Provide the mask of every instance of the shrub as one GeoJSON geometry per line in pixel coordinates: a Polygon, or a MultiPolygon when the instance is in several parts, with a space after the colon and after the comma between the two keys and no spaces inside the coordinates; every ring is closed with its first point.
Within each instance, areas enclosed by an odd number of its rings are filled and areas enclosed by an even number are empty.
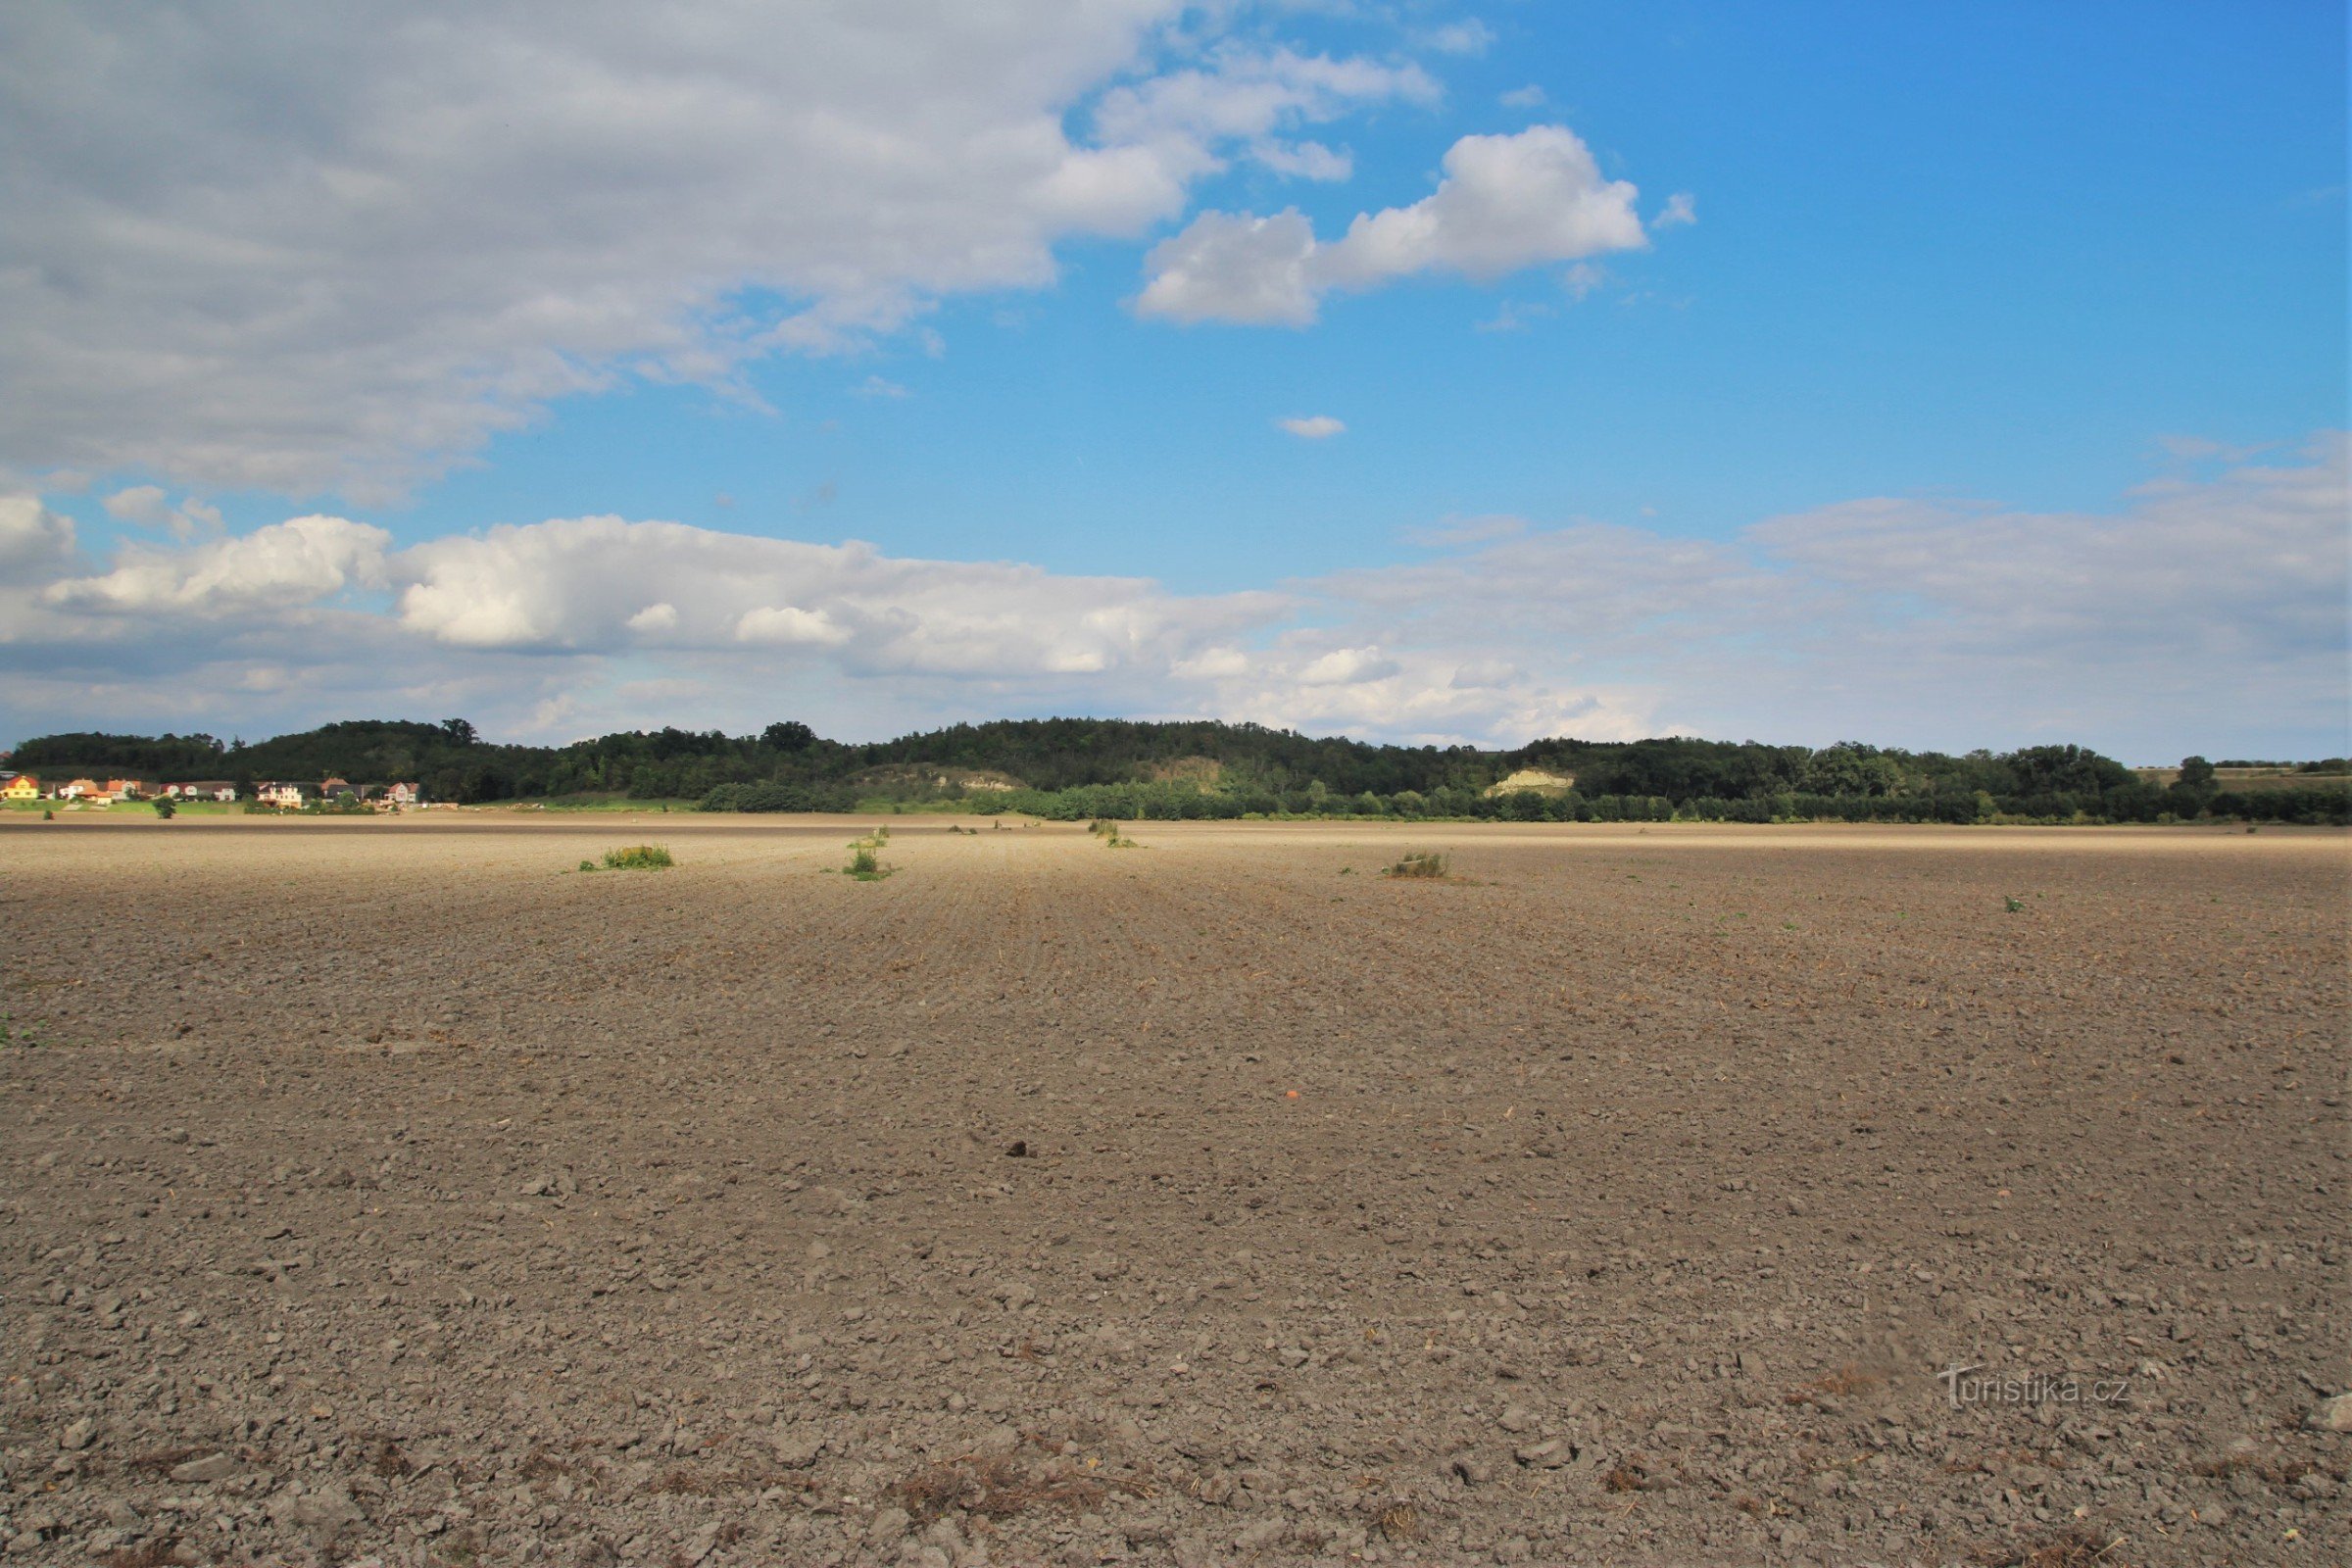
{"type": "Polygon", "coordinates": [[[823,804],[809,788],[799,784],[763,782],[722,784],[710,791],[702,801],[700,809],[708,811],[772,812],[808,812],[823,808],[823,804]]]}
{"type": "Polygon", "coordinates": [[[610,869],[656,869],[670,868],[675,862],[670,853],[663,845],[642,844],[607,851],[602,858],[604,867],[610,869]]]}
{"type": "Polygon", "coordinates": [[[892,874],[891,869],[882,865],[877,855],[878,843],[870,838],[852,842],[852,859],[845,869],[848,875],[858,881],[878,881],[892,874]]]}
{"type": "Polygon", "coordinates": [[[1399,879],[1442,879],[1448,875],[1446,858],[1442,854],[1431,852],[1417,852],[1408,854],[1382,871],[1384,877],[1399,879]]]}
{"type": "Polygon", "coordinates": [[[158,819],[169,820],[175,814],[176,807],[170,799],[158,798],[151,803],[158,819]]]}

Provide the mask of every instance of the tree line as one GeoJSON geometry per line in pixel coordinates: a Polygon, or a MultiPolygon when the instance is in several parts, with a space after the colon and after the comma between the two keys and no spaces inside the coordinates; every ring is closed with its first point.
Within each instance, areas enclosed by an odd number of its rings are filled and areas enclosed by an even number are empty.
{"type": "Polygon", "coordinates": [[[131,774],[155,783],[341,777],[359,785],[416,781],[430,799],[466,803],[586,796],[700,801],[708,809],[749,811],[849,810],[876,799],[1068,819],[1340,815],[1544,820],[1817,820],[1972,822],[2003,819],[2142,821],[2206,816],[2286,821],[2352,820],[2352,782],[2340,771],[2312,771],[2289,788],[2230,791],[2202,758],[2185,759],[2176,782],[2159,786],[2094,751],[2067,744],[1945,755],[1846,742],[1821,749],[1674,737],[1616,743],[1551,737],[1513,749],[1383,745],[1239,723],[1056,718],[956,725],[861,746],[827,740],[800,721],[778,721],[752,735],[666,728],[620,732],[553,748],[486,742],[468,721],[346,721],[248,744],[207,735],[57,734],[24,741],[11,760],[20,770],[131,774]],[[1496,784],[1529,770],[1574,783],[1496,792],[1496,784]],[[1012,790],[968,787],[977,774],[1018,781],[1012,790]]]}

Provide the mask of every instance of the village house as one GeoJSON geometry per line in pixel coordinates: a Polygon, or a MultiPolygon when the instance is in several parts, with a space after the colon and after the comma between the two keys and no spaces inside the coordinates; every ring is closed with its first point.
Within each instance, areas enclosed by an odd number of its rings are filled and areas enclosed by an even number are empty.
{"type": "Polygon", "coordinates": [[[98,787],[94,780],[86,778],[77,778],[62,786],[56,791],[55,798],[61,800],[80,800],[98,794],[98,787]]]}
{"type": "Polygon", "coordinates": [[[302,786],[294,783],[265,782],[257,788],[256,799],[259,803],[283,808],[300,808],[306,804],[302,786]]]}
{"type": "Polygon", "coordinates": [[[339,795],[352,795],[356,793],[348,780],[338,777],[330,777],[322,780],[318,788],[318,793],[321,799],[330,799],[339,795]]]}
{"type": "Polygon", "coordinates": [[[147,793],[145,784],[137,779],[109,779],[103,792],[114,799],[139,799],[147,793]]]}
{"type": "Polygon", "coordinates": [[[12,802],[28,802],[38,800],[40,792],[38,779],[31,774],[19,774],[10,779],[5,788],[0,788],[0,798],[12,802]]]}
{"type": "Polygon", "coordinates": [[[384,788],[381,800],[393,808],[413,808],[422,804],[419,784],[413,782],[394,782],[384,788]]]}

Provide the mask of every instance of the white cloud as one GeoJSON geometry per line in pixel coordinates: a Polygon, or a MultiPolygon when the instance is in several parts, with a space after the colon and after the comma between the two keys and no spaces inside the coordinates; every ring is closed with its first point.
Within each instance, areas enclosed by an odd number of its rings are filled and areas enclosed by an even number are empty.
{"type": "Polygon", "coordinates": [[[1495,33],[1484,23],[1475,18],[1432,28],[1421,35],[1421,41],[1427,46],[1443,53],[1464,56],[1482,55],[1495,42],[1495,33]]]}
{"type": "Polygon", "coordinates": [[[825,612],[787,607],[760,607],[745,612],[736,623],[735,638],[740,642],[779,647],[800,646],[833,647],[850,640],[851,632],[838,624],[825,612]]]}
{"type": "Polygon", "coordinates": [[[0,495],[0,577],[62,565],[73,558],[75,546],[75,528],[71,519],[47,509],[35,495],[0,495]]]}
{"type": "Polygon", "coordinates": [[[1063,576],[1021,564],[923,561],[887,557],[861,543],[832,546],[604,516],[558,520],[429,542],[399,554],[388,567],[402,586],[396,612],[407,629],[443,645],[470,648],[604,654],[626,644],[650,594],[672,611],[660,627],[666,647],[714,653],[749,648],[822,650],[854,673],[1000,678],[1019,674],[1107,671],[1143,661],[1155,667],[1275,612],[1284,600],[1264,593],[1180,599],[1142,579],[1063,576]]]}
{"type": "Polygon", "coordinates": [[[1327,182],[1348,180],[1353,172],[1352,157],[1345,151],[1336,151],[1314,140],[1288,143],[1270,139],[1252,145],[1251,157],[1270,171],[1288,177],[1298,177],[1327,182]]]}
{"type": "Polygon", "coordinates": [[[102,503],[105,511],[113,517],[144,526],[161,526],[170,513],[166,492],[159,486],[145,485],[126,488],[105,498],[102,503]]]}
{"type": "Polygon", "coordinates": [[[1696,223],[1694,197],[1688,192],[1678,192],[1671,195],[1662,211],[1652,221],[1650,226],[1654,230],[1696,223]]]}
{"type": "Polygon", "coordinates": [[[1312,269],[1317,247],[1309,220],[1294,209],[1268,217],[1206,212],[1176,235],[1154,247],[1146,260],[1149,280],[1136,302],[1140,313],[1187,322],[1220,320],[1249,324],[1307,325],[1315,319],[1321,284],[1312,269]]]}
{"type": "Polygon", "coordinates": [[[113,613],[182,613],[208,617],[245,615],[298,610],[352,586],[381,586],[389,535],[380,528],[335,516],[309,515],[263,527],[251,533],[180,551],[129,546],[116,553],[112,570],[97,576],[70,578],[49,585],[42,597],[49,605],[113,613]]]}
{"type": "Polygon", "coordinates": [[[1360,284],[1435,270],[1457,271],[1474,278],[1492,278],[1538,263],[1572,260],[1612,250],[1639,249],[1647,242],[1632,206],[1639,192],[1630,182],[1605,180],[1585,142],[1561,125],[1538,125],[1512,135],[1463,136],[1444,158],[1445,176],[1435,194],[1408,207],[1358,217],[1333,251],[1329,273],[1337,281],[1360,284]]]}
{"type": "Polygon", "coordinates": [[[789,712],[850,739],[996,714],[1069,711],[1215,716],[1425,743],[1676,732],[1825,743],[1843,735],[1944,748],[2075,738],[2138,760],[2185,753],[2340,754],[2347,698],[2346,437],[2329,433],[2296,453],[2198,476],[2165,472],[2101,512],[2052,513],[1899,497],[1865,498],[1762,521],[1728,539],[1685,539],[1647,527],[1480,516],[1414,531],[1425,555],[1260,592],[1180,595],[1145,578],[1070,575],[1021,564],[892,558],[865,544],[823,545],[619,517],[567,518],[392,549],[381,530],[337,517],[304,517],[223,540],[125,549],[95,573],[75,557],[72,524],[27,496],[0,499],[0,709],[25,727],[287,728],[357,712],[468,713],[492,731],[556,739],[624,724],[719,723],[741,730],[789,712]],[[397,590],[390,604],[349,590],[372,583],[397,590]]]}
{"type": "Polygon", "coordinates": [[[1530,84],[1501,93],[1497,101],[1504,107],[1522,109],[1536,109],[1546,103],[1546,93],[1540,85],[1530,84]]]}
{"type": "Polygon", "coordinates": [[[1281,155],[1277,130],[1331,121],[1355,108],[1396,101],[1432,104],[1442,95],[1437,83],[1415,64],[1389,65],[1364,59],[1303,56],[1286,48],[1258,51],[1229,44],[1214,50],[1205,68],[1170,71],[1102,95],[1092,120],[1099,139],[1112,145],[1151,150],[1164,166],[1189,177],[1224,167],[1215,150],[1222,144],[1243,143],[1281,155]]]}
{"type": "Polygon", "coordinates": [[[1177,0],[912,0],[887,7],[849,0],[702,10],[690,21],[621,0],[581,0],[559,10],[417,2],[356,24],[339,10],[166,0],[135,14],[79,6],[0,8],[0,144],[28,151],[0,165],[0,457],[24,467],[138,468],[202,486],[389,495],[534,418],[551,400],[607,389],[631,376],[706,383],[752,403],[744,368],[764,353],[838,353],[906,330],[944,296],[1051,285],[1063,239],[1130,235],[1181,216],[1194,184],[1239,156],[1318,179],[1343,173],[1346,156],[1291,134],[1371,105],[1434,102],[1439,87],[1419,67],[1221,39],[1229,16],[1186,17],[1177,0]]]}
{"type": "Polygon", "coordinates": [[[1394,662],[1384,658],[1377,647],[1335,649],[1310,660],[1298,669],[1295,679],[1306,685],[1349,684],[1383,678],[1395,673],[1397,667],[1394,662]]]}
{"type": "Polygon", "coordinates": [[[1205,650],[1199,655],[1178,661],[1170,666],[1170,675],[1180,680],[1203,680],[1226,679],[1246,674],[1251,666],[1247,654],[1234,647],[1218,647],[1205,650]]]}
{"type": "Polygon", "coordinates": [[[138,526],[165,530],[183,540],[220,530],[222,516],[217,508],[190,498],[172,506],[165,490],[155,485],[128,487],[104,498],[101,504],[110,516],[138,526]]]}
{"type": "Polygon", "coordinates": [[[1514,135],[1466,135],[1447,149],[1439,189],[1418,203],[1355,217],[1343,239],[1319,243],[1308,220],[1293,209],[1270,217],[1207,212],[1151,252],[1146,261],[1147,282],[1136,302],[1139,313],[1177,320],[1303,325],[1314,321],[1322,295],[1334,289],[1363,289],[1425,272],[1451,272],[1484,282],[1530,266],[1645,247],[1648,238],[1634,209],[1639,190],[1628,181],[1604,179],[1586,143],[1562,125],[1536,125],[1514,135]]]}
{"type": "Polygon", "coordinates": [[[1275,421],[1280,428],[1295,436],[1307,440],[1320,441],[1344,433],[1347,427],[1344,422],[1333,416],[1319,416],[1284,417],[1275,421]]]}
{"type": "Polygon", "coordinates": [[[858,396],[872,398],[903,399],[909,395],[908,389],[878,374],[870,374],[855,389],[858,396]]]}

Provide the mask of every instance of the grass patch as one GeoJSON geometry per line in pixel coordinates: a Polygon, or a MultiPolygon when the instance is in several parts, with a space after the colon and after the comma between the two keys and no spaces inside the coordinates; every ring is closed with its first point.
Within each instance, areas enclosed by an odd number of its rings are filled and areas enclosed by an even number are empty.
{"type": "MultiPolygon", "coordinates": [[[[606,851],[602,860],[602,868],[610,870],[643,870],[671,868],[675,863],[673,857],[664,845],[641,844],[606,851]]],[[[583,859],[579,869],[593,871],[599,867],[583,859]]]]}
{"type": "Polygon", "coordinates": [[[1131,838],[1123,835],[1121,823],[1115,819],[1098,818],[1090,823],[1089,832],[1102,841],[1106,847],[1113,849],[1142,847],[1131,838]]]}
{"type": "Polygon", "coordinates": [[[1448,876],[1447,858],[1445,855],[1433,852],[1416,852],[1408,854],[1381,871],[1384,877],[1394,879],[1443,879],[1448,876]]]}
{"type": "Polygon", "coordinates": [[[2005,911],[2011,913],[2023,912],[2026,908],[2025,902],[2013,896],[2004,896],[2004,903],[2005,911]]]}

